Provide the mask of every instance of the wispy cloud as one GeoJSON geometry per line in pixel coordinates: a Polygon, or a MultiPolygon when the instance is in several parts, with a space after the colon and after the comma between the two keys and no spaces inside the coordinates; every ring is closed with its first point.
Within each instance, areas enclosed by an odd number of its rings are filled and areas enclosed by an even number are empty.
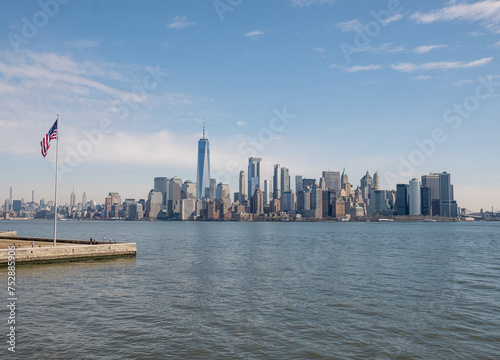
{"type": "Polygon", "coordinates": [[[83,49],[88,48],[92,48],[98,46],[101,42],[101,40],[95,40],[80,39],[76,40],[72,40],[64,43],[65,46],[70,47],[83,49]]]}
{"type": "Polygon", "coordinates": [[[428,75],[419,75],[414,77],[411,79],[418,81],[428,80],[432,79],[432,77],[428,75]]]}
{"type": "Polygon", "coordinates": [[[441,70],[460,69],[478,67],[483,66],[491,62],[493,60],[492,56],[487,58],[485,58],[469,62],[451,61],[434,62],[430,62],[422,64],[406,63],[400,63],[391,65],[390,67],[395,70],[403,72],[410,73],[414,72],[418,70],[441,70]]]}
{"type": "Polygon", "coordinates": [[[181,30],[195,25],[195,22],[191,21],[185,16],[176,16],[167,26],[168,28],[177,30],[181,30]]]}
{"type": "Polygon", "coordinates": [[[496,48],[500,48],[500,41],[497,42],[488,46],[487,48],[490,49],[496,48]]]}
{"type": "Polygon", "coordinates": [[[265,32],[261,30],[254,30],[245,34],[246,37],[251,39],[253,40],[257,39],[265,34],[265,32]]]}
{"type": "Polygon", "coordinates": [[[335,64],[333,64],[329,66],[329,68],[340,69],[347,73],[353,73],[363,71],[375,70],[379,70],[383,68],[381,65],[359,65],[348,67],[335,64]]]}
{"type": "Polygon", "coordinates": [[[245,126],[246,124],[246,122],[242,121],[237,121],[237,123],[235,123],[239,126],[245,126]]]}
{"type": "Polygon", "coordinates": [[[413,49],[413,52],[419,54],[423,54],[431,51],[437,49],[442,48],[446,48],[449,46],[447,45],[421,45],[423,46],[419,46],[413,49]]]}
{"type": "Polygon", "coordinates": [[[474,82],[474,80],[469,79],[465,79],[463,80],[459,80],[452,83],[453,86],[459,86],[469,84],[473,84],[474,82]]]}
{"type": "Polygon", "coordinates": [[[496,0],[484,0],[473,3],[459,2],[456,0],[450,0],[449,5],[443,8],[426,13],[416,12],[410,16],[418,23],[427,24],[442,21],[452,21],[457,20],[473,22],[482,21],[484,26],[493,31],[498,32],[498,23],[500,20],[500,1],[496,0]]]}
{"type": "Polygon", "coordinates": [[[337,23],[336,26],[343,32],[358,32],[363,31],[364,27],[364,25],[357,19],[353,19],[353,20],[342,22],[337,23]]]}
{"type": "Polygon", "coordinates": [[[396,14],[381,22],[383,23],[381,24],[385,25],[401,20],[403,17],[403,15],[401,14],[396,14]]]}
{"type": "Polygon", "coordinates": [[[344,71],[350,73],[362,71],[377,70],[383,69],[381,65],[365,65],[363,66],[354,66],[346,68],[344,71]]]}
{"type": "Polygon", "coordinates": [[[322,47],[314,47],[313,50],[317,52],[321,53],[325,52],[325,49],[322,47]]]}
{"type": "Polygon", "coordinates": [[[295,7],[304,7],[309,6],[315,4],[331,4],[337,1],[335,0],[291,0],[291,5],[295,7]]]}

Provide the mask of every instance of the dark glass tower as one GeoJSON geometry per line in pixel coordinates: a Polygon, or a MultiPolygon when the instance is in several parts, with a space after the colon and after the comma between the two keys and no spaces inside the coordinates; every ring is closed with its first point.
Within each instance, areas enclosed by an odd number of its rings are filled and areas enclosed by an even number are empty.
{"type": "Polygon", "coordinates": [[[205,122],[203,125],[203,138],[199,140],[198,145],[198,150],[197,173],[197,190],[197,199],[201,199],[205,197],[205,188],[209,188],[210,184],[210,162],[209,141],[205,137],[205,122]]]}

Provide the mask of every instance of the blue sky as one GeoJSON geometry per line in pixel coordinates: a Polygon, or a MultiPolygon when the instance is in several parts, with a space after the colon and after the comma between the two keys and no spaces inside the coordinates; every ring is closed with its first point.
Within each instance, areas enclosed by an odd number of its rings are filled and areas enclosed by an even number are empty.
{"type": "Polygon", "coordinates": [[[55,142],[44,160],[40,153],[40,140],[60,113],[60,203],[67,203],[73,186],[79,199],[85,190],[88,198],[101,202],[109,191],[119,191],[122,197],[145,198],[156,176],[176,176],[196,180],[196,152],[204,118],[211,147],[212,176],[229,183],[232,192],[236,191],[238,170],[246,170],[249,154],[263,157],[270,176],[273,163],[289,167],[291,175],[319,178],[322,170],[346,170],[355,187],[366,171],[379,171],[384,189],[395,188],[395,184],[432,172],[450,171],[458,205],[472,209],[500,207],[500,172],[496,147],[500,130],[500,72],[498,64],[500,45],[500,1],[396,1],[298,0],[136,1],[47,1],[2,2],[0,14],[0,127],[3,137],[1,151],[0,201],[7,198],[12,185],[15,199],[31,199],[31,190],[35,190],[35,198],[53,199],[55,142]]]}

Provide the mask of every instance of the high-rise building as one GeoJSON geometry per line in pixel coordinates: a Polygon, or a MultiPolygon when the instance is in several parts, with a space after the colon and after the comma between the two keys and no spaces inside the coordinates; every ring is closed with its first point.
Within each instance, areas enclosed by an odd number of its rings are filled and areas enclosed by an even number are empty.
{"type": "Polygon", "coordinates": [[[325,184],[327,189],[329,189],[334,190],[336,195],[339,196],[341,187],[341,179],[340,172],[336,171],[322,171],[322,176],[325,180],[325,184]]]}
{"type": "Polygon", "coordinates": [[[348,176],[345,170],[345,166],[344,168],[341,177],[341,188],[345,190],[346,190],[346,187],[349,182],[348,176]]]}
{"type": "Polygon", "coordinates": [[[203,137],[199,140],[198,145],[198,151],[197,174],[197,180],[196,184],[197,194],[197,199],[201,199],[205,197],[206,191],[204,190],[210,186],[210,161],[209,142],[205,135],[205,123],[203,123],[203,137]]]}
{"type": "Polygon", "coordinates": [[[311,192],[310,201],[311,199],[311,208],[310,208],[314,213],[313,217],[317,219],[323,218],[322,217],[323,210],[322,201],[322,192],[323,192],[320,187],[316,185],[312,187],[311,192]]]}
{"type": "Polygon", "coordinates": [[[264,187],[263,196],[264,206],[268,205],[269,201],[271,197],[272,191],[271,181],[267,179],[265,180],[264,181],[264,187]]]}
{"type": "Polygon", "coordinates": [[[70,197],[70,208],[72,208],[76,207],[76,195],[74,191],[74,187],[70,197]]]}
{"type": "Polygon", "coordinates": [[[273,199],[281,199],[282,191],[282,183],[281,179],[282,173],[282,168],[280,164],[276,164],[275,166],[274,164],[273,186],[273,199]]]}
{"type": "Polygon", "coordinates": [[[213,200],[214,200],[216,196],[216,190],[217,186],[216,179],[210,179],[210,184],[208,189],[205,189],[207,193],[208,190],[208,196],[205,197],[212,199],[213,200]]]}
{"type": "Polygon", "coordinates": [[[182,181],[179,177],[175,177],[169,180],[169,196],[167,204],[168,212],[168,216],[175,217],[180,214],[181,189],[182,181]]]}
{"type": "Polygon", "coordinates": [[[263,187],[261,183],[261,164],[262,158],[251,157],[249,158],[248,173],[248,191],[249,197],[255,193],[256,189],[260,189],[262,191],[263,187]]]}
{"type": "Polygon", "coordinates": [[[189,199],[188,198],[181,200],[180,206],[181,216],[181,220],[188,220],[196,217],[196,200],[193,198],[189,199]]]}
{"type": "Polygon", "coordinates": [[[181,191],[181,199],[196,199],[197,194],[196,193],[196,186],[191,180],[187,180],[182,184],[181,191]]]}
{"type": "Polygon", "coordinates": [[[414,216],[421,215],[421,186],[419,180],[415,178],[413,178],[409,183],[409,215],[414,216]]]}
{"type": "Polygon", "coordinates": [[[295,178],[295,188],[296,194],[297,194],[302,191],[303,191],[303,179],[301,175],[296,175],[295,178]]]}
{"type": "Polygon", "coordinates": [[[397,215],[401,216],[408,215],[409,213],[409,205],[408,201],[409,191],[409,185],[407,184],[397,184],[396,197],[396,209],[397,215]]]}
{"type": "Polygon", "coordinates": [[[168,187],[169,179],[166,177],[155,177],[154,180],[154,185],[153,189],[158,192],[162,193],[162,205],[164,208],[167,204],[168,192],[168,187]]]}
{"type": "Polygon", "coordinates": [[[370,190],[373,188],[373,178],[370,176],[368,170],[362,180],[361,178],[360,185],[363,196],[363,200],[364,199],[366,203],[366,201],[369,197],[370,190]]]}
{"type": "Polygon", "coordinates": [[[301,211],[299,212],[310,210],[310,205],[311,201],[310,196],[311,198],[311,189],[308,187],[304,189],[304,190],[297,193],[297,211],[301,211]]]}
{"type": "Polygon", "coordinates": [[[13,200],[12,206],[12,210],[15,212],[17,212],[21,211],[23,206],[22,205],[23,201],[21,200],[13,200]]]}
{"type": "Polygon", "coordinates": [[[11,186],[10,189],[10,194],[9,205],[9,209],[6,210],[13,210],[13,191],[11,186]]]}
{"type": "Polygon", "coordinates": [[[432,203],[431,192],[431,188],[427,186],[422,186],[421,189],[421,199],[422,215],[427,216],[432,215],[432,203]]]}
{"type": "Polygon", "coordinates": [[[367,207],[367,215],[371,215],[371,216],[382,213],[383,214],[386,212],[390,211],[389,201],[387,197],[387,191],[383,190],[375,190],[373,187],[371,190],[369,203],[367,207]]]}
{"type": "Polygon", "coordinates": [[[456,201],[454,200],[453,189],[453,185],[451,185],[451,177],[449,173],[444,172],[439,174],[439,183],[440,205],[440,215],[447,217],[456,217],[458,214],[458,209],[456,201]]]}
{"type": "Polygon", "coordinates": [[[263,194],[261,190],[257,188],[254,194],[252,203],[253,205],[252,213],[258,215],[260,215],[264,213],[263,208],[263,194]]]}
{"type": "Polygon", "coordinates": [[[173,189],[173,184],[177,184],[179,188],[179,197],[180,195],[180,190],[183,184],[183,182],[181,178],[177,176],[174,176],[168,180],[167,187],[167,198],[166,196],[167,204],[168,207],[168,201],[172,200],[174,198],[173,189]]]}
{"type": "Polygon", "coordinates": [[[310,179],[304,178],[303,181],[303,189],[304,189],[308,186],[312,188],[315,184],[316,186],[316,179],[310,179]]]}
{"type": "Polygon", "coordinates": [[[421,178],[422,183],[421,184],[422,186],[431,188],[430,189],[431,197],[431,201],[436,199],[440,199],[439,184],[439,174],[430,174],[428,175],[422,175],[421,178]]]}
{"type": "Polygon", "coordinates": [[[287,191],[283,192],[282,197],[281,203],[280,207],[282,211],[294,211],[296,208],[296,199],[295,194],[293,190],[289,191],[287,191]]]}
{"type": "Polygon", "coordinates": [[[226,198],[226,199],[230,199],[230,189],[228,184],[221,182],[217,185],[216,192],[216,194],[215,199],[218,200],[226,198]]]}
{"type": "Polygon", "coordinates": [[[110,192],[108,196],[105,198],[104,211],[104,216],[107,218],[117,218],[118,216],[118,210],[121,209],[121,197],[118,193],[114,192],[110,192]]]}
{"type": "Polygon", "coordinates": [[[282,194],[285,192],[290,191],[290,180],[289,169],[285,167],[282,167],[281,170],[281,192],[282,194]]]}
{"type": "Polygon", "coordinates": [[[373,188],[376,190],[380,190],[380,177],[378,172],[377,170],[374,174],[373,179],[373,188]]]}
{"type": "Polygon", "coordinates": [[[87,210],[87,205],[86,192],[85,190],[82,196],[82,208],[83,210],[87,210]]]}
{"type": "Polygon", "coordinates": [[[245,200],[246,196],[245,187],[245,174],[244,170],[242,170],[240,171],[239,180],[239,194],[238,198],[240,203],[241,203],[245,200]]]}
{"type": "Polygon", "coordinates": [[[148,199],[146,205],[146,214],[147,216],[150,220],[157,219],[162,209],[163,205],[163,194],[160,192],[153,189],[149,192],[148,197],[148,199]]]}
{"type": "Polygon", "coordinates": [[[323,177],[322,176],[319,180],[319,186],[321,189],[322,190],[328,189],[326,187],[325,178],[323,177]]]}

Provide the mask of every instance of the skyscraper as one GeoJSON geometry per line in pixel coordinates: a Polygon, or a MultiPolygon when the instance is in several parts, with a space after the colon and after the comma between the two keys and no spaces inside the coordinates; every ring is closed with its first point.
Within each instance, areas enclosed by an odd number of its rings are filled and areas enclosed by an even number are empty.
{"type": "Polygon", "coordinates": [[[295,178],[295,191],[298,195],[299,192],[303,191],[303,177],[300,175],[296,175],[295,178]]]}
{"type": "Polygon", "coordinates": [[[146,208],[146,212],[147,216],[150,220],[157,219],[162,209],[163,205],[163,194],[159,191],[152,189],[149,193],[146,208]]]}
{"type": "Polygon", "coordinates": [[[396,209],[397,215],[401,216],[408,215],[409,213],[408,199],[409,185],[405,184],[397,184],[396,203],[396,209]]]}
{"type": "Polygon", "coordinates": [[[360,183],[361,191],[362,189],[363,199],[366,201],[369,197],[370,190],[373,188],[373,178],[370,176],[368,171],[367,171],[364,177],[361,179],[360,183]]]}
{"type": "Polygon", "coordinates": [[[421,215],[421,191],[420,182],[415,178],[409,181],[409,215],[414,216],[421,215]]]}
{"type": "Polygon", "coordinates": [[[263,202],[264,206],[268,205],[270,197],[270,194],[272,194],[271,187],[271,181],[267,179],[268,180],[264,180],[263,202]]]}
{"type": "Polygon", "coordinates": [[[432,207],[431,192],[431,188],[427,186],[422,186],[421,189],[421,197],[422,215],[429,216],[427,215],[432,215],[432,207]]]}
{"type": "Polygon", "coordinates": [[[285,192],[290,191],[290,180],[289,169],[285,167],[282,167],[281,170],[281,194],[283,194],[285,192]]]}
{"type": "Polygon", "coordinates": [[[167,204],[167,199],[168,185],[169,179],[166,177],[155,177],[154,180],[154,185],[153,190],[161,193],[162,195],[162,205],[164,208],[167,204]]]}
{"type": "Polygon", "coordinates": [[[325,180],[325,184],[327,189],[331,189],[335,191],[336,195],[339,196],[341,187],[341,179],[340,172],[336,171],[322,171],[322,176],[325,180]]]}
{"type": "Polygon", "coordinates": [[[451,185],[451,177],[449,173],[444,172],[439,174],[439,185],[440,207],[440,215],[447,217],[456,217],[458,213],[457,203],[454,199],[453,190],[453,185],[451,185]]]}
{"type": "Polygon", "coordinates": [[[76,195],[74,191],[74,187],[70,197],[70,208],[76,207],[76,195]]]}
{"type": "Polygon", "coordinates": [[[341,188],[345,190],[346,190],[346,187],[349,182],[347,173],[345,171],[345,166],[344,168],[341,177],[341,188]]]}
{"type": "Polygon", "coordinates": [[[255,192],[254,193],[255,195],[252,202],[253,206],[252,212],[257,215],[260,215],[264,213],[263,208],[263,194],[261,190],[257,188],[255,192]]]}
{"type": "Polygon", "coordinates": [[[82,196],[82,210],[86,210],[87,208],[86,192],[85,190],[82,196]]]}
{"type": "Polygon", "coordinates": [[[245,174],[244,170],[242,170],[240,171],[239,182],[239,196],[238,198],[241,204],[245,199],[245,174]]]}
{"type": "Polygon", "coordinates": [[[425,186],[430,188],[431,197],[431,201],[440,198],[439,185],[439,174],[431,174],[427,175],[422,175],[421,178],[422,182],[422,186],[425,186]]]}
{"type": "Polygon", "coordinates": [[[280,199],[282,194],[282,187],[281,189],[282,183],[281,179],[282,173],[281,168],[282,170],[282,168],[280,164],[276,164],[275,166],[274,164],[273,186],[273,199],[280,199]]]}
{"type": "Polygon", "coordinates": [[[197,194],[197,199],[201,199],[205,197],[205,188],[210,188],[210,162],[209,141],[205,137],[205,123],[203,123],[203,137],[199,140],[198,145],[198,151],[197,174],[197,180],[196,184],[197,194]]]}
{"type": "Polygon", "coordinates": [[[230,199],[230,189],[228,184],[221,182],[217,185],[216,192],[215,200],[225,199],[224,198],[230,199]]]}
{"type": "Polygon", "coordinates": [[[10,194],[9,205],[9,209],[6,210],[12,210],[13,208],[13,191],[11,186],[10,188],[10,194]]]}
{"type": "Polygon", "coordinates": [[[181,189],[181,199],[196,199],[196,186],[191,180],[187,180],[182,184],[181,189]]]}
{"type": "Polygon", "coordinates": [[[262,158],[251,157],[249,158],[248,173],[248,197],[250,198],[254,194],[257,189],[262,189],[261,178],[261,164],[262,158]]]}
{"type": "Polygon", "coordinates": [[[373,188],[376,190],[380,190],[380,177],[378,172],[377,170],[374,174],[373,179],[373,188]]]}

